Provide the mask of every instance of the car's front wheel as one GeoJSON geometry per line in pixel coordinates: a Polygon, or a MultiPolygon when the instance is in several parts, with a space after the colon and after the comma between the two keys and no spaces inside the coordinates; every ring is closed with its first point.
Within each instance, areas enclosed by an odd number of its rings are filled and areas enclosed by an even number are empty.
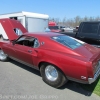
{"type": "Polygon", "coordinates": [[[0,49],[0,60],[3,61],[7,61],[8,59],[7,53],[6,55],[3,51],[3,50],[0,49]]]}
{"type": "Polygon", "coordinates": [[[44,82],[45,82],[51,86],[57,88],[58,88],[65,84],[67,81],[66,77],[64,75],[58,68],[51,64],[43,64],[40,68],[41,75],[44,82]]]}

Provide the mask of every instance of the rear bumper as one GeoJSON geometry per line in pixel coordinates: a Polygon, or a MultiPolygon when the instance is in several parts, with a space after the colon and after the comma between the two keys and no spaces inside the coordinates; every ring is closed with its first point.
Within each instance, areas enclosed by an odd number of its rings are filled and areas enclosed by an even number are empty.
{"type": "Polygon", "coordinates": [[[100,61],[99,63],[99,67],[94,76],[94,78],[88,78],[88,80],[89,84],[93,83],[98,77],[100,74],[100,61]]]}

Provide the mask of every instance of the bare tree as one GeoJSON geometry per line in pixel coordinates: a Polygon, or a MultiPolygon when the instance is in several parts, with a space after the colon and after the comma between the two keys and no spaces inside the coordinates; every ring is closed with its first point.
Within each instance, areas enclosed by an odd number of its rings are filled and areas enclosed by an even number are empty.
{"type": "Polygon", "coordinates": [[[100,17],[98,15],[95,19],[95,21],[100,21],[100,17]]]}
{"type": "Polygon", "coordinates": [[[89,21],[88,17],[86,15],[83,19],[83,21],[89,21]]]}
{"type": "Polygon", "coordinates": [[[50,18],[50,21],[54,21],[55,22],[60,26],[70,27],[74,27],[79,26],[79,24],[83,21],[100,21],[100,17],[99,16],[95,17],[88,17],[86,16],[82,18],[83,17],[77,16],[75,18],[71,19],[72,18],[68,19],[65,17],[61,20],[59,19],[61,18],[50,18]]]}

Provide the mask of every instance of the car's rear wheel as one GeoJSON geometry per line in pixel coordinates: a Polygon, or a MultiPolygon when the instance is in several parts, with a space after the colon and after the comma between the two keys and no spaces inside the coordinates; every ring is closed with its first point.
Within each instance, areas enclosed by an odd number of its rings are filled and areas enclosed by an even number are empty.
{"type": "Polygon", "coordinates": [[[51,64],[45,64],[41,66],[40,69],[41,74],[43,81],[47,83],[48,84],[53,87],[58,88],[65,84],[67,81],[67,80],[63,73],[55,66],[51,64]]]}
{"type": "Polygon", "coordinates": [[[8,59],[7,53],[6,55],[3,51],[3,50],[0,49],[0,60],[3,61],[7,61],[8,59]]]}

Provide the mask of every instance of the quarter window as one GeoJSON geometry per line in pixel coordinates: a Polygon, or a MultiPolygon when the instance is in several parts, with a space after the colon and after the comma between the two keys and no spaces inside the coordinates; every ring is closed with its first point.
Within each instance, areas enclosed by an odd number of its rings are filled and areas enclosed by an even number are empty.
{"type": "Polygon", "coordinates": [[[36,39],[35,38],[34,44],[34,48],[35,48],[39,47],[39,41],[36,39]]]}

